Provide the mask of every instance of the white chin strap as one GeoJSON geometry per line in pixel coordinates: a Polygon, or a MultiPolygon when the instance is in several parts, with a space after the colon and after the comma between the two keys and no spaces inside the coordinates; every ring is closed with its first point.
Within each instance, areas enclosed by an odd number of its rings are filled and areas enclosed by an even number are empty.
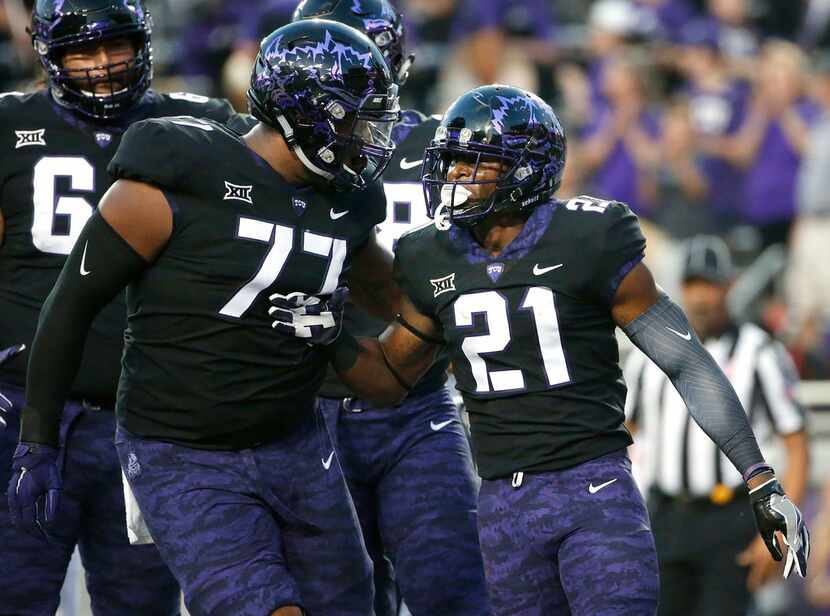
{"type": "Polygon", "coordinates": [[[286,140],[292,149],[307,169],[329,181],[333,180],[335,176],[315,165],[308,157],[300,146],[293,137],[294,133],[293,129],[283,115],[280,115],[276,118],[282,128],[286,140]]]}

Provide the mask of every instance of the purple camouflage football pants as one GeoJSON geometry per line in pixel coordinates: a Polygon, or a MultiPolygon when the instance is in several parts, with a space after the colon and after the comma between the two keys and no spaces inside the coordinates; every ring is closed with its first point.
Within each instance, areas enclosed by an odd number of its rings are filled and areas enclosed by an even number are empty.
{"type": "Polygon", "coordinates": [[[317,411],[300,426],[279,440],[251,449],[235,451],[200,450],[169,443],[139,438],[118,427],[116,443],[123,470],[158,548],[182,587],[186,605],[193,616],[266,616],[281,607],[295,605],[304,609],[307,616],[371,616],[373,591],[371,565],[362,540],[356,516],[339,463],[317,411]]]}
{"type": "Polygon", "coordinates": [[[3,572],[0,587],[0,616],[54,616],[59,603],[61,589],[74,546],[78,545],[86,576],[86,582],[95,616],[170,616],[179,614],[180,593],[178,585],[153,545],[130,546],[127,536],[121,471],[113,441],[115,430],[115,414],[108,410],[89,410],[75,401],[64,406],[61,429],[63,486],[57,519],[58,541],[38,539],[16,529],[10,522],[5,493],[11,474],[11,460],[19,435],[19,415],[25,401],[23,390],[0,384],[0,390],[13,404],[6,429],[0,429],[0,489],[4,492],[0,509],[0,560],[3,572]]]}
{"type": "Polygon", "coordinates": [[[388,616],[397,612],[388,587],[390,576],[384,569],[386,556],[392,561],[396,581],[407,606],[414,616],[490,616],[490,610],[477,531],[476,483],[468,441],[456,409],[445,388],[407,400],[402,405],[392,408],[375,408],[360,400],[321,399],[321,405],[346,475],[368,548],[376,567],[375,577],[378,595],[375,605],[377,616],[388,616]]]}
{"type": "Polygon", "coordinates": [[[504,479],[483,481],[479,499],[480,535],[490,596],[495,613],[513,616],[646,616],[656,613],[659,588],[656,553],[645,504],[631,474],[631,464],[624,451],[609,454],[568,469],[504,479]]]}

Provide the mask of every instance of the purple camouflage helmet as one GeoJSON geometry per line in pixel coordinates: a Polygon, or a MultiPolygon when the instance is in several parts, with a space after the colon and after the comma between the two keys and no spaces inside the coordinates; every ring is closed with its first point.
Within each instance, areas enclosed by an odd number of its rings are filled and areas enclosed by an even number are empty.
{"type": "Polygon", "coordinates": [[[369,38],[355,29],[339,23],[323,20],[307,20],[289,24],[278,29],[263,40],[253,69],[248,96],[251,112],[257,119],[280,130],[289,145],[307,168],[337,190],[357,190],[380,178],[394,150],[390,132],[399,115],[398,89],[381,52],[369,38]]]}
{"type": "Polygon", "coordinates": [[[437,214],[448,222],[460,226],[473,226],[493,212],[512,210],[527,212],[549,199],[559,189],[566,161],[566,137],[559,121],[551,107],[537,96],[519,88],[501,85],[489,85],[476,88],[459,97],[448,109],[426,151],[422,177],[428,213],[433,218],[437,214]],[[460,159],[473,165],[469,179],[448,181],[448,173],[452,164],[460,159]],[[497,178],[492,180],[477,179],[478,166],[485,162],[500,162],[503,168],[497,178]],[[473,184],[495,184],[495,189],[489,197],[478,202],[469,200],[471,193],[465,187],[473,184]]]}

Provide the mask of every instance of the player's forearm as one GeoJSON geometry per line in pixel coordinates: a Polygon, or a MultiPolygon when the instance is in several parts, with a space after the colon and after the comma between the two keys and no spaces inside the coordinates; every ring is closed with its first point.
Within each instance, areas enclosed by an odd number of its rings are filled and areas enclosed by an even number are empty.
{"type": "Polygon", "coordinates": [[[390,322],[394,320],[396,314],[400,312],[401,290],[390,276],[376,281],[371,284],[359,283],[350,285],[350,300],[372,315],[390,322]]]}
{"type": "Polygon", "coordinates": [[[391,369],[384,355],[380,341],[375,338],[354,338],[349,332],[343,331],[335,343],[328,347],[329,356],[334,367],[345,384],[361,397],[379,406],[393,406],[403,400],[408,392],[409,384],[400,374],[395,374],[391,369]]]}
{"type": "Polygon", "coordinates": [[[698,339],[681,309],[665,295],[661,294],[657,302],[623,329],[628,336],[669,378],[683,399],[695,421],[718,446],[743,475],[752,467],[764,462],[745,412],[732,386],[720,368],[698,339]]]}
{"type": "Polygon", "coordinates": [[[21,440],[58,447],[59,443],[58,433],[63,405],[80,364],[87,332],[95,316],[125,286],[126,282],[144,269],[147,265],[106,222],[97,212],[86,225],[67,260],[55,286],[44,304],[31,350],[27,374],[27,401],[21,417],[21,440]]]}

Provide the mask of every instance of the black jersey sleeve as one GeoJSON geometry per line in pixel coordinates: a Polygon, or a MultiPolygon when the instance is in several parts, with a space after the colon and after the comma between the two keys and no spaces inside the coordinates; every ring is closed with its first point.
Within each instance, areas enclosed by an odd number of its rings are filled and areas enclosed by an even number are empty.
{"type": "Polygon", "coordinates": [[[115,155],[108,166],[108,172],[113,180],[126,179],[148,183],[159,187],[174,188],[180,184],[183,176],[181,165],[184,161],[177,158],[175,141],[171,136],[167,123],[153,120],[145,120],[132,125],[125,133],[115,155]]]}
{"type": "Polygon", "coordinates": [[[355,246],[357,250],[366,243],[372,235],[376,226],[386,218],[386,197],[381,183],[377,182],[358,192],[349,193],[351,209],[358,212],[363,223],[362,227],[366,231],[355,240],[355,246]]]}
{"type": "Polygon", "coordinates": [[[209,121],[187,116],[145,120],[136,123],[127,130],[115,155],[107,168],[112,180],[129,179],[146,183],[170,190],[182,189],[192,184],[194,175],[198,175],[198,154],[211,146],[210,136],[219,130],[218,126],[209,121]]]}
{"type": "Polygon", "coordinates": [[[420,241],[426,230],[432,228],[432,224],[411,230],[400,237],[396,246],[394,262],[394,273],[397,283],[413,304],[423,315],[434,316],[432,298],[428,296],[422,275],[418,275],[423,271],[421,265],[426,262],[423,246],[428,246],[428,242],[420,241]]]}
{"type": "Polygon", "coordinates": [[[596,264],[589,285],[589,293],[594,297],[606,302],[611,300],[625,275],[644,258],[646,242],[639,226],[638,218],[627,205],[619,202],[609,202],[606,210],[598,217],[604,223],[595,238],[598,243],[596,247],[596,264]]]}
{"type": "Polygon", "coordinates": [[[163,111],[165,116],[180,116],[191,115],[196,117],[210,119],[225,124],[238,114],[228,100],[223,98],[212,98],[187,92],[176,92],[163,95],[164,99],[163,111]]]}

